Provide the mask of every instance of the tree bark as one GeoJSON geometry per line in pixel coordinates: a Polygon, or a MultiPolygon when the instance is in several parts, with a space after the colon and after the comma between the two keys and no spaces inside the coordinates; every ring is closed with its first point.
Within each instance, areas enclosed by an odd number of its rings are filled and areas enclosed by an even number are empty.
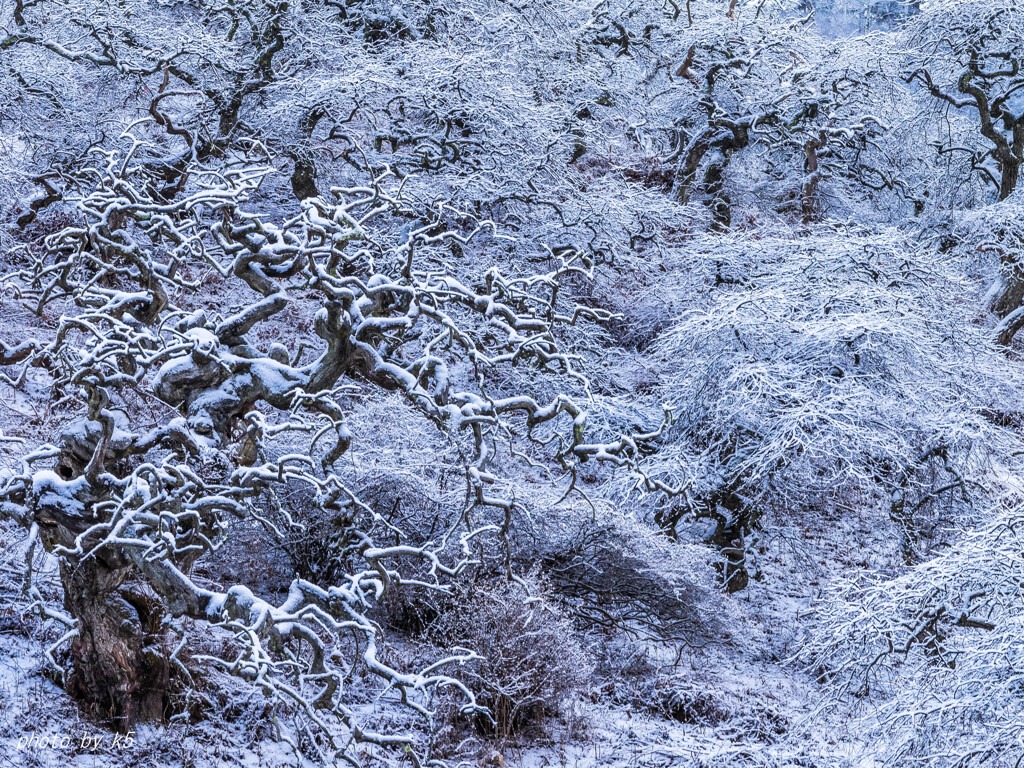
{"type": "Polygon", "coordinates": [[[141,585],[130,580],[132,569],[111,567],[95,556],[77,562],[74,568],[62,564],[61,575],[65,593],[65,607],[78,624],[79,635],[73,641],[71,649],[73,667],[66,684],[69,692],[89,714],[109,723],[116,731],[127,732],[138,722],[164,720],[168,711],[168,691],[170,679],[169,646],[161,625],[163,614],[156,595],[141,585]]]}
{"type": "Polygon", "coordinates": [[[752,526],[751,511],[736,492],[735,487],[719,489],[705,498],[698,498],[693,508],[683,500],[655,513],[655,521],[666,535],[674,541],[678,539],[677,525],[685,516],[692,515],[698,519],[710,519],[715,521],[715,528],[707,538],[706,543],[715,547],[723,558],[716,566],[722,576],[722,588],[729,593],[741,591],[748,586],[750,577],[747,565],[745,540],[752,526]],[[720,512],[719,507],[725,510],[727,514],[720,512]]]}
{"type": "Polygon", "coordinates": [[[296,199],[302,200],[319,195],[317,184],[317,171],[314,159],[308,145],[318,122],[326,115],[326,111],[319,106],[303,114],[299,122],[299,132],[300,142],[289,154],[294,164],[294,168],[290,181],[296,199]]]}
{"type": "Polygon", "coordinates": [[[1000,201],[1007,199],[1014,191],[1018,182],[1020,164],[1014,159],[1010,160],[1005,160],[1002,162],[999,198],[1000,201]]]}
{"type": "Polygon", "coordinates": [[[719,517],[717,526],[709,541],[720,550],[723,560],[721,570],[723,581],[723,589],[730,594],[741,591],[746,588],[749,582],[749,574],[746,561],[745,536],[749,533],[750,523],[750,513],[743,501],[734,491],[727,489],[715,495],[710,502],[715,506],[720,506],[728,512],[728,518],[719,517]]]}
{"type": "Polygon", "coordinates": [[[725,169],[729,159],[728,154],[724,151],[718,150],[712,153],[712,157],[704,176],[704,184],[708,197],[707,204],[712,214],[715,231],[728,231],[731,226],[731,201],[725,189],[725,169]]]}
{"type": "Polygon", "coordinates": [[[805,180],[801,192],[802,223],[807,226],[814,220],[817,206],[817,190],[820,179],[818,151],[826,146],[827,140],[827,134],[822,130],[818,136],[804,143],[805,159],[805,180]]]}

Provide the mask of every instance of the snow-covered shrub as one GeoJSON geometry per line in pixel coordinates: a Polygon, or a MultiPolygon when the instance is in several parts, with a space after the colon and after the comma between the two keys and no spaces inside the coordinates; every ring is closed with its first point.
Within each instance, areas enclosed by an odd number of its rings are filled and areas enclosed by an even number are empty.
{"type": "Polygon", "coordinates": [[[662,500],[655,517],[671,532],[682,519],[709,518],[715,526],[711,539],[727,553],[726,573],[742,580],[745,540],[768,512],[785,513],[827,500],[840,507],[850,500],[884,510],[896,525],[908,562],[920,557],[941,540],[950,521],[972,519],[991,499],[991,484],[1014,455],[1019,441],[1009,426],[1023,409],[1019,374],[998,349],[989,330],[974,323],[983,290],[960,277],[940,255],[904,234],[888,231],[846,235],[842,238],[765,239],[754,243],[718,238],[693,256],[699,268],[702,259],[717,262],[730,283],[705,290],[703,302],[683,314],[655,347],[666,384],[663,394],[675,420],[639,486],[662,500]]]}
{"type": "Polygon", "coordinates": [[[605,504],[572,502],[533,510],[529,518],[520,522],[512,536],[512,558],[524,572],[538,564],[544,571],[546,586],[578,625],[614,637],[619,634],[664,644],[685,643],[699,644],[719,633],[720,608],[714,596],[714,576],[706,550],[701,546],[670,540],[653,527],[625,511],[605,504]]]}
{"type": "Polygon", "coordinates": [[[1024,756],[1020,735],[1024,726],[1024,661],[1020,639],[1024,624],[1024,515],[1020,506],[1023,490],[1015,478],[1006,478],[1008,508],[974,530],[966,531],[949,550],[895,578],[863,573],[840,581],[816,609],[814,631],[799,656],[817,672],[837,697],[853,694],[873,704],[882,756],[888,765],[957,766],[975,765],[1018,766],[1024,756]]]}
{"type": "Polygon", "coordinates": [[[663,676],[647,691],[649,706],[678,722],[703,727],[719,728],[732,734],[734,739],[752,742],[775,743],[790,727],[786,717],[773,710],[767,702],[755,700],[722,690],[704,679],[695,679],[685,676],[663,676]]]}
{"type": "Polygon", "coordinates": [[[427,637],[442,648],[473,647],[482,658],[465,664],[451,671],[476,693],[478,702],[488,707],[489,715],[476,717],[476,727],[500,740],[521,734],[529,727],[542,724],[545,718],[558,712],[560,704],[578,695],[588,682],[593,661],[581,645],[572,624],[545,595],[547,589],[544,580],[534,575],[528,578],[529,592],[516,582],[503,580],[461,583],[451,596],[439,605],[439,615],[427,628],[427,637]]]}
{"type": "Polygon", "coordinates": [[[710,686],[695,685],[692,681],[670,677],[662,677],[642,691],[643,699],[652,710],[683,723],[701,726],[717,726],[729,720],[733,714],[728,702],[724,700],[722,693],[710,686]]]}

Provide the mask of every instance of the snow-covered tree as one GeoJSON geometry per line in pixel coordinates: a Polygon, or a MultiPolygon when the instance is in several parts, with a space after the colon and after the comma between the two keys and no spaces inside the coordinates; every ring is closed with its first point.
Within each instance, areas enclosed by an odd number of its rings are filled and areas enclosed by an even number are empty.
{"type": "Polygon", "coordinates": [[[180,656],[188,641],[181,617],[218,630],[228,639],[221,654],[195,655],[298,707],[331,739],[327,757],[344,755],[349,738],[403,747],[410,736],[365,732],[345,701],[345,680],[354,664],[365,664],[417,711],[430,715],[421,699],[432,687],[461,686],[439,663],[419,672],[401,672],[378,658],[379,629],[365,614],[398,585],[444,590],[444,582],[470,564],[479,538],[499,547],[518,503],[495,492],[494,456],[501,445],[568,468],[586,460],[629,462],[649,435],[589,443],[584,409],[576,402],[588,385],[572,356],[559,351],[555,327],[599,321],[608,313],[560,302],[559,281],[589,270],[577,253],[562,254],[550,272],[508,277],[495,267],[467,284],[444,267],[454,248],[501,247],[504,237],[494,224],[438,204],[431,208],[406,199],[393,179],[382,175],[363,188],[333,189],[330,201],[316,196],[282,216],[260,210],[255,195],[269,170],[238,156],[219,171],[191,165],[182,170],[188,180],[170,201],[164,197],[136,127],[123,150],[98,151],[77,204],[79,221],[20,253],[25,265],[12,277],[19,297],[40,313],[56,301],[70,307],[49,338],[5,349],[4,364],[43,367],[80,410],[54,444],[35,447],[3,478],[1,510],[60,561],[72,654],[68,690],[123,728],[165,713],[170,679],[190,676],[180,656]],[[406,534],[357,496],[335,469],[354,439],[346,424],[347,403],[369,387],[400,393],[464,457],[465,506],[450,528],[425,541],[406,534]],[[196,561],[218,549],[230,534],[231,517],[259,519],[275,534],[304,526],[279,501],[286,487],[304,483],[343,531],[351,572],[331,584],[295,579],[283,604],[273,606],[242,582],[221,592],[200,586],[189,575],[196,561]],[[202,270],[222,281],[222,292],[243,302],[238,311],[189,310],[202,270]],[[541,395],[536,397],[503,372],[516,367],[532,368],[541,395]],[[313,319],[306,332],[282,334],[300,312],[313,319]],[[335,715],[349,733],[339,741],[322,718],[335,715]],[[290,343],[263,342],[265,329],[290,343]]]}

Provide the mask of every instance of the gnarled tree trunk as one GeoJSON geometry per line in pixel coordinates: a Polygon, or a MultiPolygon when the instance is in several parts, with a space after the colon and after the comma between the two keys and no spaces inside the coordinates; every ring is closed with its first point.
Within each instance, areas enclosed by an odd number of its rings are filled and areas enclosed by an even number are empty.
{"type": "Polygon", "coordinates": [[[71,566],[62,563],[61,576],[65,592],[65,608],[78,623],[78,633],[71,646],[73,668],[66,682],[68,690],[90,714],[109,723],[117,730],[125,732],[138,722],[164,720],[168,711],[168,690],[170,678],[169,646],[161,625],[163,615],[156,595],[139,583],[131,581],[131,568],[109,566],[97,557],[89,557],[71,566]]]}

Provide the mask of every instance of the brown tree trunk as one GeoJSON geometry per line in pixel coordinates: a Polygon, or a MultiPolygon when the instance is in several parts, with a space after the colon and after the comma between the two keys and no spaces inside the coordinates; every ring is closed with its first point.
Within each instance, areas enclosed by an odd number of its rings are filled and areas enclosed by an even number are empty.
{"type": "Polygon", "coordinates": [[[729,230],[731,226],[731,201],[725,190],[725,182],[724,178],[725,170],[729,158],[725,151],[716,149],[713,154],[704,176],[704,185],[708,195],[708,206],[712,214],[715,230],[724,232],[729,230]]]}
{"type": "Polygon", "coordinates": [[[74,639],[71,649],[73,668],[67,681],[67,689],[91,715],[108,722],[118,731],[125,732],[138,722],[163,720],[167,714],[170,667],[167,639],[161,628],[162,613],[156,596],[140,585],[128,581],[132,571],[127,568],[112,569],[94,556],[79,562],[74,569],[67,565],[62,566],[61,575],[65,591],[65,607],[78,622],[79,635],[74,639]]]}
{"type": "Polygon", "coordinates": [[[295,154],[294,163],[294,169],[290,180],[294,195],[300,201],[308,198],[315,197],[319,194],[316,184],[317,177],[315,165],[301,156],[295,154]]]}
{"type": "Polygon", "coordinates": [[[300,145],[294,148],[289,154],[294,163],[294,168],[291,178],[291,186],[296,197],[299,201],[320,195],[317,186],[317,168],[308,144],[318,123],[327,114],[324,110],[318,107],[304,114],[299,121],[299,133],[301,141],[300,145]]]}
{"type": "Polygon", "coordinates": [[[1024,276],[1016,269],[1012,269],[1001,292],[995,298],[992,305],[992,310],[998,317],[1005,317],[1021,306],[1024,301],[1024,276]]]}
{"type": "Polygon", "coordinates": [[[918,537],[912,509],[908,510],[905,496],[906,492],[904,487],[900,487],[893,495],[890,505],[890,518],[898,527],[900,538],[900,549],[902,558],[905,565],[910,566],[914,565],[920,561],[917,542],[918,537]]]}
{"type": "Polygon", "coordinates": [[[1007,199],[1014,191],[1018,182],[1020,165],[1018,161],[1013,160],[1003,162],[1001,172],[999,200],[1001,201],[1007,199]]]}
{"type": "Polygon", "coordinates": [[[820,179],[818,150],[823,149],[828,139],[825,131],[821,131],[818,137],[809,140],[804,144],[805,158],[805,181],[801,191],[802,224],[807,225],[814,221],[817,201],[817,189],[820,179]]]}
{"type": "Polygon", "coordinates": [[[721,550],[724,561],[722,565],[723,588],[727,593],[732,594],[746,589],[749,583],[749,575],[746,564],[746,555],[742,538],[736,538],[731,541],[729,545],[721,550]]]}
{"type": "Polygon", "coordinates": [[[710,129],[706,129],[691,143],[689,150],[677,168],[673,191],[676,201],[686,205],[689,201],[701,162],[711,147],[711,134],[710,129]]]}
{"type": "Polygon", "coordinates": [[[56,173],[48,172],[34,178],[33,181],[43,186],[44,191],[35,195],[29,204],[28,209],[17,218],[16,223],[20,229],[24,229],[32,223],[43,209],[62,199],[62,191],[49,180],[58,177],[56,173]]]}

